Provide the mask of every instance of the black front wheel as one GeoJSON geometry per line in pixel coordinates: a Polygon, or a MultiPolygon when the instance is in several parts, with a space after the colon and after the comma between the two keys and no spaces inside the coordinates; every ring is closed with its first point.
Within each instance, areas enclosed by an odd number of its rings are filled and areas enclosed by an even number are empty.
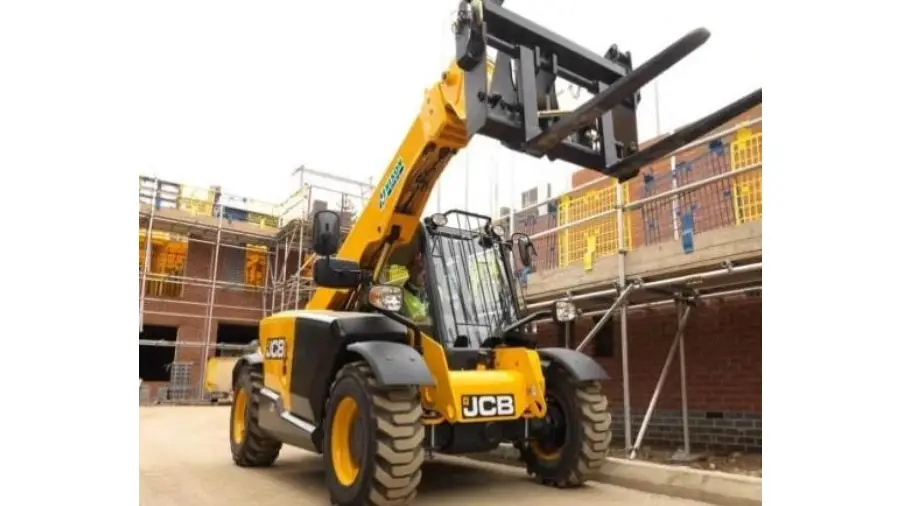
{"type": "Polygon", "coordinates": [[[543,484],[564,488],[580,486],[601,468],[606,458],[611,438],[611,418],[606,397],[602,393],[599,381],[576,383],[566,371],[552,366],[546,371],[547,389],[547,415],[531,439],[520,445],[521,458],[525,462],[528,472],[536,477],[543,484]]]}
{"type": "Polygon", "coordinates": [[[386,389],[378,387],[370,367],[364,362],[354,362],[342,367],[332,385],[325,421],[324,453],[326,461],[326,481],[332,504],[343,506],[403,506],[414,500],[421,475],[421,466],[424,459],[422,412],[417,390],[414,386],[386,389]]]}

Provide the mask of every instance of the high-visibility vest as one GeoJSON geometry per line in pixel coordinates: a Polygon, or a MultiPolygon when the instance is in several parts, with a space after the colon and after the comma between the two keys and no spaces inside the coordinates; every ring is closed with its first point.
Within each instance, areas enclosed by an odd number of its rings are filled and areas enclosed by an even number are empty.
{"type": "Polygon", "coordinates": [[[403,289],[403,312],[411,319],[415,322],[423,322],[430,319],[428,304],[425,302],[404,286],[403,289]]]}

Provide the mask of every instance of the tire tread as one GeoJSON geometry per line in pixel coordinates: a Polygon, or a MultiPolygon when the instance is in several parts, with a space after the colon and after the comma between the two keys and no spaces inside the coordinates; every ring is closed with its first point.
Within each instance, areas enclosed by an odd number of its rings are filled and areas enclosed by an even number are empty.
{"type": "MultiPolygon", "coordinates": [[[[249,384],[242,386],[250,389],[247,409],[249,411],[244,442],[237,452],[233,452],[233,460],[239,467],[264,467],[271,466],[277,458],[282,447],[282,443],[266,434],[259,426],[258,420],[260,401],[260,390],[263,383],[262,375],[259,371],[249,370],[249,384]]],[[[246,370],[240,374],[248,374],[246,370]]],[[[239,384],[243,381],[239,379],[239,384]]]]}
{"type": "Polygon", "coordinates": [[[425,456],[423,445],[425,430],[422,420],[422,411],[417,389],[413,387],[394,388],[386,389],[378,386],[375,376],[369,365],[362,360],[345,365],[337,374],[335,382],[347,375],[354,375],[363,381],[370,396],[374,420],[376,446],[375,465],[371,489],[369,490],[367,503],[372,506],[403,506],[413,501],[422,473],[421,467],[425,456]]]}
{"type": "Polygon", "coordinates": [[[572,488],[581,486],[598,472],[606,460],[611,440],[611,415],[608,410],[608,401],[601,388],[599,381],[582,384],[574,384],[568,376],[560,374],[558,378],[562,381],[561,389],[573,389],[574,393],[575,412],[579,415],[578,422],[580,434],[575,438],[580,442],[576,458],[563,459],[558,466],[550,472],[545,468],[536,464],[536,459],[527,446],[519,446],[521,459],[525,462],[529,473],[535,475],[540,483],[560,488],[572,488]]]}

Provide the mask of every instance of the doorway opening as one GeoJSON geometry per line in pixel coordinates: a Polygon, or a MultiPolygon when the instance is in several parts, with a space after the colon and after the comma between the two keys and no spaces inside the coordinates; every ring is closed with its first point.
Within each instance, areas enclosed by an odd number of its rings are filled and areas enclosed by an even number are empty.
{"type": "Polygon", "coordinates": [[[139,339],[143,340],[162,341],[157,345],[139,345],[139,374],[141,379],[146,382],[168,382],[170,372],[167,366],[175,360],[175,344],[177,337],[177,327],[144,324],[143,329],[139,334],[139,339]]]}
{"type": "MultiPolygon", "coordinates": [[[[217,344],[242,345],[248,345],[253,341],[258,339],[259,329],[258,325],[235,324],[229,323],[218,323],[217,344]]],[[[215,356],[240,356],[246,353],[246,350],[228,349],[221,349],[217,348],[215,352],[215,356]]]]}

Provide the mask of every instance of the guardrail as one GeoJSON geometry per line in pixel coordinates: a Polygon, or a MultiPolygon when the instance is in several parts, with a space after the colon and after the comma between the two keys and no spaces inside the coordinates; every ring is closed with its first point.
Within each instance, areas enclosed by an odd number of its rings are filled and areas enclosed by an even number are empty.
{"type": "MultiPolygon", "coordinates": [[[[637,178],[622,184],[624,211],[621,225],[616,217],[616,194],[619,185],[613,179],[601,177],[559,196],[510,213],[516,217],[511,230],[530,234],[537,253],[533,271],[543,271],[576,265],[589,269],[600,257],[618,254],[618,235],[622,232],[626,251],[673,240],[683,241],[686,252],[691,251],[693,235],[758,220],[762,218],[762,142],[761,117],[684,147],[672,155],[645,168],[637,178]]],[[[508,223],[509,213],[498,220],[508,223]]]]}
{"type": "Polygon", "coordinates": [[[281,225],[279,205],[222,192],[220,188],[213,186],[206,188],[195,187],[147,176],[139,176],[139,198],[141,203],[152,205],[159,209],[177,209],[195,216],[218,216],[221,211],[223,219],[231,222],[238,221],[257,225],[263,228],[277,228],[281,225]]]}

